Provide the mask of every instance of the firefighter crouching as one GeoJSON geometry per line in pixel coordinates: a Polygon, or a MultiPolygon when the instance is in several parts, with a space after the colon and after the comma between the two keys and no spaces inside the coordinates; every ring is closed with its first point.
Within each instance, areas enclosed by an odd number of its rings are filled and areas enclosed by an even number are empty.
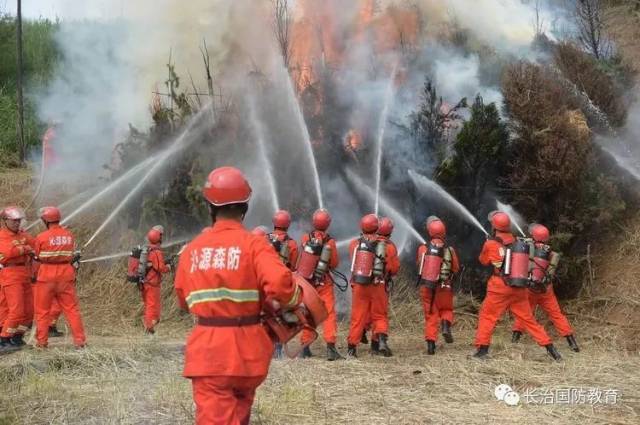
{"type": "Polygon", "coordinates": [[[34,288],[36,330],[36,346],[40,348],[46,348],[48,344],[49,329],[52,321],[52,305],[55,299],[59,305],[71,330],[74,344],[77,348],[85,347],[86,339],[75,286],[77,265],[80,258],[75,249],[75,238],[71,232],[59,224],[61,217],[59,209],[55,207],[43,207],[40,213],[40,217],[47,229],[37,236],[35,242],[35,253],[37,260],[37,276],[34,288]]]}
{"type": "Polygon", "coordinates": [[[434,215],[426,220],[426,229],[430,239],[428,243],[420,246],[417,253],[417,262],[419,274],[420,295],[424,313],[424,333],[427,349],[427,354],[434,355],[436,350],[436,344],[439,328],[442,327],[442,333],[447,343],[454,342],[451,333],[453,299],[452,282],[454,274],[459,272],[459,261],[454,248],[446,244],[446,227],[443,221],[434,215]]]}
{"type": "MultiPolygon", "coordinates": [[[[300,252],[296,268],[298,273],[316,288],[328,313],[328,317],[323,324],[323,338],[327,346],[327,360],[331,361],[338,360],[343,358],[335,347],[337,336],[337,320],[335,308],[335,300],[333,282],[330,272],[339,266],[339,259],[335,240],[327,232],[331,222],[331,216],[326,209],[318,209],[312,216],[313,231],[302,236],[300,252]]],[[[311,357],[312,353],[308,345],[313,337],[312,333],[305,330],[302,334],[301,341],[305,347],[302,354],[303,358],[311,357]]]]}
{"type": "Polygon", "coordinates": [[[5,305],[4,321],[0,335],[0,352],[12,351],[21,348],[24,344],[23,335],[32,323],[33,313],[33,295],[31,286],[32,274],[32,259],[34,255],[34,239],[27,233],[21,230],[21,223],[25,218],[24,211],[18,207],[12,206],[4,209],[1,214],[2,226],[0,230],[0,285],[5,305]]]}
{"type": "Polygon", "coordinates": [[[561,356],[553,344],[551,339],[542,326],[535,320],[527,297],[529,272],[529,246],[523,241],[516,239],[511,232],[511,222],[509,216],[502,212],[495,211],[489,214],[489,218],[494,236],[485,242],[479,257],[479,262],[483,265],[493,267],[493,275],[488,279],[487,293],[480,310],[475,342],[477,349],[474,357],[483,359],[487,357],[492,335],[498,321],[502,316],[509,309],[538,344],[545,347],[549,355],[555,360],[560,360],[561,356]]]}
{"type": "MultiPolygon", "coordinates": [[[[567,318],[563,313],[553,290],[553,282],[560,258],[559,254],[551,250],[551,246],[547,245],[550,235],[548,228],[540,224],[534,224],[529,225],[529,232],[533,242],[533,255],[531,260],[530,285],[528,292],[528,297],[532,312],[539,306],[547,315],[552,322],[558,334],[566,339],[571,350],[575,352],[581,351],[575,339],[574,332],[567,318]]],[[[512,342],[518,342],[524,329],[522,322],[516,318],[513,327],[512,342]]]]}
{"type": "Polygon", "coordinates": [[[221,167],[210,172],[202,191],[208,203],[213,227],[198,236],[184,248],[180,256],[175,279],[176,294],[180,306],[196,316],[196,325],[188,338],[185,353],[184,376],[192,380],[193,395],[196,406],[196,424],[248,424],[256,389],[266,379],[273,350],[273,343],[262,321],[261,314],[264,304],[277,311],[297,311],[295,315],[282,314],[283,320],[297,321],[301,310],[298,306],[302,296],[314,295],[306,291],[302,294],[290,271],[282,262],[264,237],[253,235],[243,227],[242,222],[247,212],[251,189],[243,174],[234,167],[221,167]]]}

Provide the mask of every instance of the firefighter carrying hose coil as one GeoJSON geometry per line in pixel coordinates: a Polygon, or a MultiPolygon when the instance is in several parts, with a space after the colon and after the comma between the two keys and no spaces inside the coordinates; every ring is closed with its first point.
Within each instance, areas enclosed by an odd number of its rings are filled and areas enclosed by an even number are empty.
{"type": "Polygon", "coordinates": [[[269,334],[291,338],[304,327],[316,327],[326,314],[312,287],[301,289],[291,272],[282,262],[264,237],[253,235],[243,227],[242,222],[248,209],[252,189],[240,170],[232,167],[221,167],[210,172],[203,189],[203,194],[208,204],[213,226],[199,235],[182,249],[176,273],[175,285],[178,304],[196,317],[196,324],[188,338],[185,351],[184,376],[191,380],[196,405],[196,424],[248,424],[256,389],[266,379],[273,352],[273,342],[269,334]],[[304,308],[300,303],[304,299],[304,308]]]}

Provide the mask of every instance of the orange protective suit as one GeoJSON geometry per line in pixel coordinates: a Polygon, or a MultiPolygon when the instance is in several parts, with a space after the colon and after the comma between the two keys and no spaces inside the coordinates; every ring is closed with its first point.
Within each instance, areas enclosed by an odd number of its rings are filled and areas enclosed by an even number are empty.
{"type": "MultiPolygon", "coordinates": [[[[333,285],[333,279],[329,273],[327,273],[320,284],[316,284],[315,288],[323,302],[328,313],[327,319],[322,323],[323,331],[323,338],[327,344],[335,344],[337,339],[337,318],[335,308],[335,297],[333,285]]],[[[312,237],[324,240],[331,248],[331,257],[329,263],[329,268],[334,269],[338,267],[339,263],[339,257],[335,240],[329,236],[327,232],[315,230],[311,234],[312,237]]],[[[301,340],[303,344],[310,342],[314,336],[312,332],[305,329],[302,333],[301,340]]],[[[301,241],[302,248],[310,239],[310,234],[303,234],[301,241]]]]}
{"type": "Polygon", "coordinates": [[[50,313],[50,320],[51,318],[50,326],[56,326],[57,322],[59,318],[62,313],[62,309],[56,298],[53,298],[50,313]]]}
{"type": "Polygon", "coordinates": [[[33,298],[31,286],[32,269],[30,252],[33,253],[34,240],[28,233],[21,231],[15,233],[6,228],[1,228],[0,233],[0,278],[0,285],[6,305],[6,313],[0,336],[7,338],[19,334],[24,334],[32,322],[33,314],[33,298]]]}
{"type": "MultiPolygon", "coordinates": [[[[452,280],[449,279],[437,285],[435,289],[435,298],[432,302],[434,291],[425,286],[421,286],[419,291],[424,314],[424,339],[430,341],[437,341],[438,334],[441,320],[446,320],[453,324],[453,297],[452,280]]],[[[455,250],[451,247],[447,247],[451,252],[451,270],[452,274],[459,272],[460,268],[459,259],[455,250]]],[[[420,262],[427,249],[427,245],[424,244],[419,246],[416,260],[418,268],[420,268],[420,262]]],[[[445,245],[445,243],[442,239],[434,238],[435,241],[445,245]]]]}
{"type": "Polygon", "coordinates": [[[293,272],[295,269],[295,267],[298,256],[298,249],[297,244],[294,240],[289,237],[286,231],[279,229],[274,229],[271,235],[275,235],[279,241],[288,245],[289,253],[288,259],[286,264],[293,272]]]}
{"type": "MultiPolygon", "coordinates": [[[[563,337],[566,337],[575,334],[567,318],[563,313],[556,297],[552,285],[546,285],[546,292],[540,293],[528,290],[528,298],[531,310],[533,313],[538,305],[547,315],[552,322],[558,334],[563,337]]],[[[525,327],[521,321],[516,318],[512,330],[522,332],[524,331],[525,327]]]]}
{"type": "Polygon", "coordinates": [[[532,313],[527,296],[528,289],[523,287],[510,287],[500,274],[506,250],[505,246],[513,243],[515,239],[511,233],[497,231],[495,239],[486,240],[479,258],[480,263],[486,266],[492,265],[495,273],[488,279],[487,293],[480,309],[478,327],[475,339],[475,346],[490,346],[492,334],[498,321],[508,309],[520,320],[524,328],[534,339],[539,345],[544,346],[553,343],[544,329],[535,319],[532,313]]]}
{"type": "Polygon", "coordinates": [[[263,300],[272,299],[284,306],[293,306],[299,304],[300,292],[292,279],[291,271],[283,264],[266,239],[252,234],[243,228],[241,222],[225,219],[217,219],[212,229],[203,232],[183,249],[176,272],[175,283],[177,299],[181,307],[187,309],[197,317],[197,324],[186,341],[184,375],[192,380],[197,424],[248,424],[251,405],[257,388],[266,377],[273,352],[273,343],[260,321],[263,300]]]}
{"type": "MultiPolygon", "coordinates": [[[[389,323],[388,318],[388,297],[386,285],[388,279],[398,273],[400,265],[397,249],[393,243],[388,237],[374,235],[364,235],[367,240],[383,241],[386,243],[385,252],[385,279],[369,284],[360,284],[351,282],[352,294],[352,304],[350,330],[348,336],[348,345],[355,347],[360,343],[365,330],[370,324],[372,329],[372,339],[377,341],[377,335],[388,334],[389,323]]],[[[360,239],[355,239],[350,242],[349,251],[352,259],[360,239]]]]}
{"type": "Polygon", "coordinates": [[[153,332],[155,326],[160,320],[162,304],[161,295],[161,283],[162,275],[170,272],[170,267],[165,263],[163,254],[159,244],[151,244],[149,247],[149,252],[147,261],[149,265],[142,287],[141,293],[144,306],[143,321],[145,329],[149,332],[153,332]]]}
{"type": "Polygon", "coordinates": [[[36,335],[37,347],[48,347],[48,330],[52,320],[51,312],[53,300],[57,301],[71,330],[75,346],[80,347],[85,346],[86,338],[82,321],[75,287],[76,271],[71,263],[74,255],[75,239],[72,233],[67,229],[57,224],[49,224],[48,229],[37,236],[35,243],[35,252],[38,259],[37,280],[34,286],[35,316],[37,331],[36,335]]]}

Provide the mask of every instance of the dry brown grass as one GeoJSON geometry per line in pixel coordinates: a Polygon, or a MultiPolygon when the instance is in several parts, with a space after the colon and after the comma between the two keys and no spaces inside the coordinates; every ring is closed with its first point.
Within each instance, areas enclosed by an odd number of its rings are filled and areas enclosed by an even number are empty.
{"type": "MultiPolygon", "coordinates": [[[[511,345],[507,326],[501,326],[494,339],[491,361],[481,362],[470,359],[475,317],[461,315],[455,329],[456,342],[451,345],[439,344],[437,356],[425,356],[421,333],[421,316],[415,313],[409,323],[395,323],[391,342],[396,356],[389,359],[371,356],[362,348],[359,359],[330,363],[320,357],[309,360],[274,361],[268,381],[259,389],[252,423],[261,424],[383,423],[396,424],[452,423],[567,423],[638,423],[640,378],[638,353],[619,351],[609,340],[589,331],[591,324],[578,317],[570,317],[577,326],[583,352],[574,355],[559,341],[565,362],[552,363],[540,348],[527,339],[523,344],[511,345]],[[617,405],[526,405],[509,407],[495,400],[492,389],[499,383],[507,383],[521,393],[528,388],[596,387],[618,389],[622,395],[617,405]]],[[[173,337],[184,330],[166,323],[155,337],[145,337],[138,333],[114,337],[91,337],[91,347],[83,351],[71,351],[69,341],[55,341],[54,347],[46,352],[31,350],[3,357],[0,367],[0,413],[0,423],[108,424],[191,423],[193,411],[189,382],[180,377],[182,338],[173,337]]],[[[410,317],[417,310],[413,303],[394,308],[396,317],[410,317]]],[[[322,354],[324,346],[318,342],[313,348],[315,353],[322,354]]],[[[340,333],[340,342],[345,340],[344,323],[340,333]]]]}
{"type": "MultiPolygon", "coordinates": [[[[374,357],[361,348],[359,360],[330,363],[322,359],[274,361],[269,377],[258,393],[252,422],[259,424],[387,423],[391,424],[466,423],[571,424],[575,423],[640,424],[640,355],[637,344],[638,310],[628,310],[618,318],[617,308],[638,306],[638,290],[634,279],[638,274],[637,254],[640,250],[640,220],[627,228],[624,238],[594,248],[591,264],[596,276],[593,285],[586,287],[580,300],[565,305],[570,319],[575,326],[583,352],[573,355],[560,339],[557,343],[566,360],[555,364],[528,337],[519,345],[511,345],[508,323],[501,323],[493,341],[490,361],[480,362],[469,359],[479,304],[472,296],[458,296],[456,306],[455,344],[439,345],[437,356],[425,356],[422,338],[422,311],[409,278],[395,290],[391,311],[391,345],[396,355],[389,359],[374,357]],[[622,397],[617,405],[522,405],[510,408],[494,399],[493,388],[497,383],[507,383],[521,392],[528,388],[591,387],[620,389],[622,397]]],[[[182,345],[192,320],[177,310],[170,283],[165,279],[163,321],[154,337],[143,336],[140,322],[141,306],[137,289],[124,281],[124,260],[117,262],[83,266],[78,283],[82,312],[88,329],[89,348],[82,351],[72,350],[69,336],[52,340],[52,348],[46,351],[26,350],[0,358],[0,424],[161,424],[192,423],[193,409],[189,382],[181,377],[182,345]]],[[[93,248],[98,255],[134,242],[132,234],[125,234],[93,248]]],[[[74,230],[84,238],[97,218],[89,217],[74,230]]],[[[340,324],[339,349],[345,352],[346,323],[340,324]]],[[[318,342],[312,349],[318,354],[324,354],[324,346],[318,342]]]]}

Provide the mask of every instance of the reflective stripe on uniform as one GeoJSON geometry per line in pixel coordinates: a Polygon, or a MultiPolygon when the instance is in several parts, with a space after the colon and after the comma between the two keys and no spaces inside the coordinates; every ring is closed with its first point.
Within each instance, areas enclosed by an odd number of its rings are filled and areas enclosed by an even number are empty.
{"type": "Polygon", "coordinates": [[[500,269],[502,267],[503,263],[502,261],[495,261],[497,262],[492,262],[492,265],[496,268],[500,269]]]}
{"type": "Polygon", "coordinates": [[[54,257],[59,256],[73,256],[73,251],[42,251],[38,256],[42,258],[54,257]]]}
{"type": "Polygon", "coordinates": [[[301,293],[300,287],[296,285],[294,293],[291,299],[286,305],[289,306],[294,306],[298,304],[301,293]]]}
{"type": "Polygon", "coordinates": [[[196,304],[206,302],[229,301],[238,303],[253,302],[258,302],[260,298],[259,295],[259,291],[251,289],[249,290],[233,289],[223,287],[219,288],[199,290],[191,292],[186,298],[186,302],[190,308],[196,304]]]}

